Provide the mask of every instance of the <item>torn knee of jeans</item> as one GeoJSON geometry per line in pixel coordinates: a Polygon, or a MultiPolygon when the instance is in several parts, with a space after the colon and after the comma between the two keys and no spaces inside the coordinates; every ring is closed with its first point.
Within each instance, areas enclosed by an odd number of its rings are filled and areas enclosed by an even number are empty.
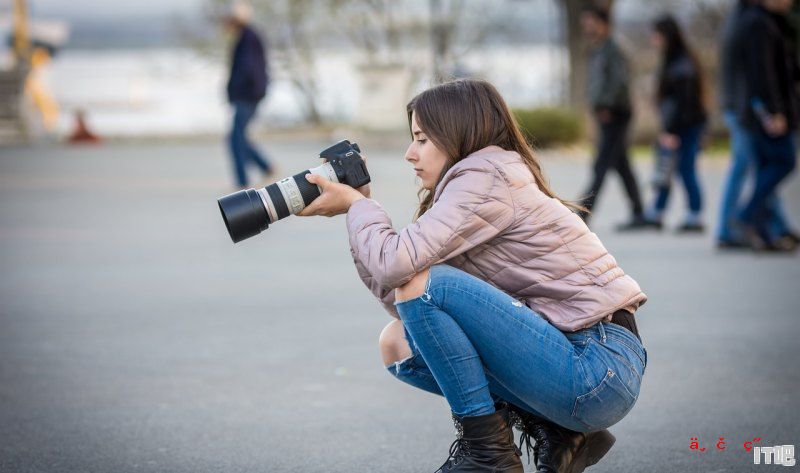
{"type": "Polygon", "coordinates": [[[398,360],[386,366],[386,368],[393,372],[395,375],[399,373],[402,367],[408,367],[411,363],[412,359],[417,355],[413,353],[411,355],[403,359],[398,360]]]}
{"type": "Polygon", "coordinates": [[[417,300],[428,302],[431,300],[431,295],[427,292],[423,292],[422,294],[417,296],[401,300],[396,298],[394,305],[396,305],[417,300]]]}

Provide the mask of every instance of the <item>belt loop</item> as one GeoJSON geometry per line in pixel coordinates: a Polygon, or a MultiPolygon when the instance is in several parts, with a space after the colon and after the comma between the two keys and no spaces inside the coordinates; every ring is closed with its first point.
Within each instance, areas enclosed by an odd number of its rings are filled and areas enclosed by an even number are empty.
{"type": "Polygon", "coordinates": [[[604,345],[606,342],[606,333],[604,325],[604,322],[600,321],[602,322],[598,322],[599,331],[601,336],[601,340],[604,345]]]}

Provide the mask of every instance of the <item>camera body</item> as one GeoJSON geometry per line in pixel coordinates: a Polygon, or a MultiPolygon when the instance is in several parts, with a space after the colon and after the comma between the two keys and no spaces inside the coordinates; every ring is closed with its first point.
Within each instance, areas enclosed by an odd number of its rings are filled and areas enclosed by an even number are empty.
{"type": "Polygon", "coordinates": [[[370,182],[370,177],[357,144],[344,140],[320,152],[319,157],[325,161],[322,165],[283,179],[262,189],[246,189],[218,199],[218,205],[227,229],[234,243],[238,242],[256,235],[267,229],[271,223],[300,212],[321,194],[321,188],[308,182],[305,177],[309,173],[316,174],[334,182],[343,183],[355,188],[363,186],[370,182]]]}
{"type": "Polygon", "coordinates": [[[319,156],[322,159],[326,160],[333,168],[336,173],[338,182],[346,184],[354,188],[362,187],[370,182],[370,178],[364,161],[360,154],[360,147],[355,143],[350,143],[348,140],[344,140],[322,151],[319,156]]]}

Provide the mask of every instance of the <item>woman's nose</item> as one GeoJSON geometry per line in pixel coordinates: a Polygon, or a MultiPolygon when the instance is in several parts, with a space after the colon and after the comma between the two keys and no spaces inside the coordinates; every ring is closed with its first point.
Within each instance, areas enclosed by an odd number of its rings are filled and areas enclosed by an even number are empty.
{"type": "Polygon", "coordinates": [[[416,157],[413,152],[413,142],[408,148],[405,154],[405,160],[410,162],[415,161],[416,157]]]}

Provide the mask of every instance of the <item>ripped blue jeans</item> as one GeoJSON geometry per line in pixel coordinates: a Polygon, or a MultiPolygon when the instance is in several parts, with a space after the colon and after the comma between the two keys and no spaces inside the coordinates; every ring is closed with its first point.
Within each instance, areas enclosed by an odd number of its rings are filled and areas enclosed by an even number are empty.
{"type": "Polygon", "coordinates": [[[634,334],[618,325],[603,322],[573,333],[563,333],[520,302],[480,279],[447,265],[432,266],[423,296],[396,304],[412,353],[410,357],[387,367],[390,373],[402,381],[423,390],[444,396],[455,414],[461,416],[478,416],[494,412],[495,400],[503,400],[569,429],[586,432],[604,429],[621,420],[635,405],[647,362],[647,352],[634,334]]]}

